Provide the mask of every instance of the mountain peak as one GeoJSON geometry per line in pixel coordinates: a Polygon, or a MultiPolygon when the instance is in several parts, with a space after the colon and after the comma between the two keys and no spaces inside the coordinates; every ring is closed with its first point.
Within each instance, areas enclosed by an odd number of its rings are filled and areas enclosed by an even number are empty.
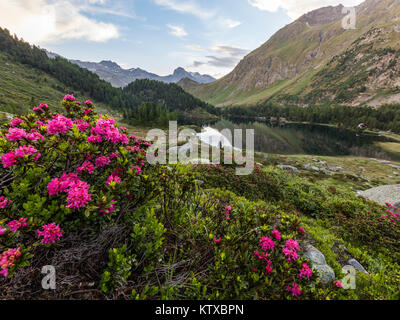
{"type": "Polygon", "coordinates": [[[298,21],[302,22],[307,23],[311,26],[321,26],[343,19],[344,15],[342,11],[344,6],[341,4],[337,6],[330,6],[317,9],[307,13],[300,17],[298,21]]]}
{"type": "Polygon", "coordinates": [[[109,68],[121,68],[117,63],[110,60],[104,60],[99,63],[100,64],[109,68]]]}

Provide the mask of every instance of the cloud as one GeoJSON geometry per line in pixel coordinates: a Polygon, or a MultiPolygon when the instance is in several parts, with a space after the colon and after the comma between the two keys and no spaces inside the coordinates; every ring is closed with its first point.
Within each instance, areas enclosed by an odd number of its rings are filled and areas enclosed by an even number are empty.
{"type": "Polygon", "coordinates": [[[241,22],[232,20],[232,19],[227,18],[222,20],[222,24],[228,27],[229,28],[234,28],[242,24],[241,22]]]}
{"type": "Polygon", "coordinates": [[[186,13],[191,14],[201,19],[207,20],[213,18],[217,12],[211,10],[200,7],[195,1],[191,0],[153,0],[156,4],[181,13],[186,13]]]}
{"type": "Polygon", "coordinates": [[[235,66],[239,60],[238,58],[230,56],[228,57],[227,57],[207,56],[205,57],[209,59],[207,63],[208,64],[215,67],[229,68],[235,66]]]}
{"type": "Polygon", "coordinates": [[[27,41],[37,44],[44,44],[53,43],[65,40],[76,39],[97,42],[104,42],[119,37],[119,32],[118,27],[113,24],[99,21],[86,17],[82,12],[83,8],[89,4],[104,4],[106,0],[91,0],[87,1],[69,0],[61,0],[57,1],[47,0],[0,0],[0,25],[7,28],[12,32],[23,38],[27,41]]]}
{"type": "Polygon", "coordinates": [[[186,45],[185,47],[189,49],[189,50],[196,51],[204,51],[204,50],[201,46],[197,45],[186,45]]]}
{"type": "Polygon", "coordinates": [[[236,47],[223,45],[218,45],[211,47],[211,50],[215,51],[213,52],[218,52],[227,53],[231,55],[232,56],[243,56],[249,52],[248,50],[236,47]]]}
{"type": "Polygon", "coordinates": [[[247,0],[251,5],[263,11],[275,12],[279,9],[285,10],[292,19],[297,19],[303,14],[316,9],[327,6],[335,6],[341,4],[345,6],[355,6],[363,2],[365,0],[247,0]]]}
{"type": "Polygon", "coordinates": [[[183,26],[180,26],[168,24],[167,27],[170,28],[170,33],[175,36],[180,38],[185,36],[189,34],[185,31],[185,30],[183,26]]]}

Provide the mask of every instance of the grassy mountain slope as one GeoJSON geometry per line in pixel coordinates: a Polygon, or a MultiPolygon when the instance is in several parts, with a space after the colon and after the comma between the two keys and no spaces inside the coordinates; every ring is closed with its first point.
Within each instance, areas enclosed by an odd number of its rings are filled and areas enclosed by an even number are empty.
{"type": "Polygon", "coordinates": [[[195,86],[188,86],[186,90],[196,96],[217,106],[247,104],[255,104],[271,98],[277,102],[285,103],[289,100],[300,105],[326,102],[336,102],[349,105],[371,104],[378,105],[395,100],[400,82],[399,65],[396,59],[400,44],[400,2],[396,0],[368,0],[356,7],[357,26],[356,30],[345,30],[342,26],[342,6],[322,8],[308,13],[279,31],[263,45],[245,57],[231,73],[214,83],[195,86]],[[322,85],[322,90],[315,89],[322,85]],[[357,88],[352,87],[357,83],[357,88]]]}

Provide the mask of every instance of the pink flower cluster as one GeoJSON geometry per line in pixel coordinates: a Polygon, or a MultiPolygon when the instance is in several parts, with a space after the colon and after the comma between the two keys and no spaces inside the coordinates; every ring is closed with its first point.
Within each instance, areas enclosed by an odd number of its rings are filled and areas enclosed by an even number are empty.
{"type": "Polygon", "coordinates": [[[111,202],[109,206],[107,207],[109,208],[102,209],[98,211],[104,215],[107,215],[112,213],[115,209],[116,200],[115,202],[115,200],[111,200],[111,202]]]}
{"type": "Polygon", "coordinates": [[[299,231],[300,234],[304,235],[306,232],[304,228],[303,227],[299,227],[298,231],[299,231]]]}
{"type": "Polygon", "coordinates": [[[46,104],[41,104],[38,106],[33,108],[33,111],[36,112],[40,113],[43,112],[48,109],[48,105],[46,104]]]}
{"type": "Polygon", "coordinates": [[[8,225],[8,227],[10,231],[15,233],[16,232],[21,228],[25,227],[29,225],[26,221],[27,221],[27,218],[23,218],[23,217],[18,220],[14,220],[9,222],[8,225]]]}
{"type": "Polygon", "coordinates": [[[110,164],[111,162],[110,158],[106,156],[99,156],[99,157],[95,159],[95,163],[98,168],[100,168],[110,164]]]}
{"type": "Polygon", "coordinates": [[[75,98],[73,94],[67,94],[63,99],[63,101],[69,101],[71,102],[75,100],[75,98]]]}
{"type": "Polygon", "coordinates": [[[281,233],[276,229],[275,228],[272,232],[272,236],[277,240],[281,240],[281,233]]]}
{"type": "Polygon", "coordinates": [[[11,202],[11,201],[3,196],[1,196],[0,199],[0,209],[3,209],[8,206],[11,202]]]}
{"type": "Polygon", "coordinates": [[[43,231],[39,230],[38,228],[37,233],[39,238],[42,237],[41,243],[48,244],[53,244],[61,238],[64,232],[60,227],[60,226],[54,223],[50,223],[52,224],[42,225],[43,231]]]}
{"type": "Polygon", "coordinates": [[[399,208],[396,207],[391,204],[387,203],[386,204],[387,208],[388,206],[388,210],[386,210],[387,214],[386,215],[382,215],[382,218],[390,220],[390,222],[396,225],[396,224],[400,222],[400,213],[399,208]]]}
{"type": "Polygon", "coordinates": [[[91,195],[89,194],[89,190],[90,186],[85,182],[80,180],[76,174],[72,173],[66,174],[65,172],[60,178],[54,178],[48,185],[48,189],[49,195],[57,195],[62,192],[67,192],[67,207],[72,209],[76,209],[84,207],[91,201],[91,195]]]}
{"type": "Polygon", "coordinates": [[[15,260],[20,257],[22,253],[20,248],[16,248],[18,249],[10,249],[2,253],[0,257],[0,275],[1,273],[4,277],[8,277],[9,269],[13,267],[15,264],[15,260]]]}
{"type": "Polygon", "coordinates": [[[288,262],[291,263],[298,259],[298,254],[299,246],[298,242],[292,239],[290,239],[286,241],[285,248],[283,248],[283,253],[287,259],[288,262]]]}
{"type": "MultiPolygon", "coordinates": [[[[31,141],[40,141],[38,140],[44,141],[44,138],[40,133],[36,132],[32,132],[27,134],[27,138],[31,141]]],[[[33,128],[32,130],[34,130],[33,128]]]]}
{"type": "Polygon", "coordinates": [[[219,238],[214,237],[213,241],[215,242],[213,243],[219,244],[221,241],[222,240],[220,236],[219,238]]]}
{"type": "Polygon", "coordinates": [[[299,278],[302,279],[305,277],[308,279],[311,277],[312,277],[313,273],[312,269],[309,268],[308,264],[304,263],[303,263],[298,275],[299,278]]]}
{"type": "Polygon", "coordinates": [[[87,121],[80,119],[76,121],[75,120],[78,130],[82,132],[86,131],[90,126],[90,125],[87,121]]]}
{"type": "Polygon", "coordinates": [[[120,184],[121,182],[121,180],[119,176],[114,174],[109,176],[106,182],[106,186],[107,184],[108,186],[114,183],[115,184],[120,184]]]}
{"type": "Polygon", "coordinates": [[[77,168],[77,171],[80,172],[85,172],[85,171],[89,173],[90,174],[92,174],[94,171],[94,166],[91,162],[86,160],[82,165],[77,168]]]}
{"type": "Polygon", "coordinates": [[[66,132],[72,128],[73,124],[72,120],[60,114],[59,114],[55,116],[54,116],[52,120],[48,122],[47,127],[47,133],[51,135],[61,134],[66,132]]]}
{"type": "Polygon", "coordinates": [[[335,279],[334,284],[335,286],[339,288],[342,288],[343,286],[344,285],[340,282],[342,281],[336,280],[335,279]]]}
{"type": "Polygon", "coordinates": [[[115,120],[113,119],[107,119],[101,118],[96,122],[96,126],[91,129],[91,135],[88,139],[89,142],[100,142],[104,139],[113,143],[114,144],[120,143],[124,144],[128,144],[129,140],[125,134],[121,134],[118,129],[114,126],[115,120]]]}
{"type": "Polygon", "coordinates": [[[228,205],[227,207],[226,205],[225,212],[226,216],[226,220],[230,220],[230,213],[232,209],[232,207],[228,205]]]}
{"type": "Polygon", "coordinates": [[[13,119],[10,123],[11,127],[15,127],[22,123],[24,123],[24,120],[17,118],[13,119]]]}
{"type": "Polygon", "coordinates": [[[5,154],[1,157],[3,166],[5,168],[9,168],[13,166],[13,165],[17,163],[17,158],[23,158],[26,156],[34,156],[33,160],[36,161],[40,158],[41,154],[36,149],[30,145],[27,146],[25,145],[16,149],[12,152],[5,154]]]}
{"type": "Polygon", "coordinates": [[[8,230],[6,228],[2,228],[0,225],[0,236],[3,235],[4,235],[4,233],[8,230]]]}
{"type": "Polygon", "coordinates": [[[261,237],[260,242],[259,244],[261,248],[265,251],[273,251],[274,249],[275,244],[273,240],[266,236],[262,236],[264,237],[261,237]]]}
{"type": "Polygon", "coordinates": [[[287,286],[286,289],[288,291],[292,294],[293,297],[297,297],[301,295],[302,292],[299,286],[296,282],[292,282],[292,286],[287,286]]]}
{"type": "Polygon", "coordinates": [[[25,130],[17,128],[9,128],[9,133],[4,136],[10,141],[18,141],[23,139],[27,137],[27,134],[25,130]]]}

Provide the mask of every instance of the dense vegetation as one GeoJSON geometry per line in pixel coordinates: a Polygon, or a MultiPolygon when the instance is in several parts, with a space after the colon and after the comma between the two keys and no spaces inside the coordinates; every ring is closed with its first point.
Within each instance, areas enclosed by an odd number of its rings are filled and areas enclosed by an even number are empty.
{"type": "Polygon", "coordinates": [[[320,123],[342,125],[349,128],[355,129],[361,123],[365,123],[369,128],[373,129],[390,130],[400,134],[400,104],[385,105],[377,109],[369,107],[355,107],[335,105],[313,106],[305,107],[293,106],[280,106],[270,103],[266,103],[261,105],[244,107],[233,107],[225,108],[222,112],[224,116],[229,117],[233,115],[236,117],[247,117],[251,118],[260,117],[268,117],[285,118],[290,121],[320,123]]]}
{"type": "Polygon", "coordinates": [[[112,87],[110,83],[102,80],[94,73],[78,66],[61,57],[49,58],[44,50],[23,41],[15,36],[11,36],[8,30],[0,28],[0,50],[11,61],[30,66],[54,78],[65,86],[76,91],[77,94],[86,95],[97,101],[105,104],[116,110],[131,114],[138,109],[142,102],[151,102],[158,104],[172,112],[175,111],[183,116],[191,111],[196,112],[196,109],[203,109],[205,113],[217,114],[217,110],[212,106],[198,99],[187,93],[176,84],[167,84],[157,81],[143,80],[139,80],[122,89],[112,87]]]}
{"type": "Polygon", "coordinates": [[[310,183],[270,166],[258,166],[249,176],[236,176],[234,166],[212,166],[148,165],[145,155],[151,145],[130,135],[111,118],[97,114],[90,101],[80,105],[72,95],[66,95],[62,103],[65,109],[64,115],[52,113],[46,105],[35,106],[34,113],[13,120],[1,131],[0,146],[1,163],[0,168],[0,299],[71,298],[101,299],[108,298],[133,299],[399,299],[399,257],[396,242],[399,236],[399,217],[394,208],[383,216],[384,208],[348,193],[310,183]],[[319,274],[303,256],[305,245],[311,243],[318,247],[335,270],[337,278],[324,285],[320,282],[319,274]],[[356,290],[343,290],[341,281],[341,263],[349,256],[357,258],[371,272],[368,276],[358,272],[356,290]],[[57,270],[57,290],[41,290],[41,267],[52,264],[57,270]],[[345,252],[336,250],[345,246],[345,252]]]}

